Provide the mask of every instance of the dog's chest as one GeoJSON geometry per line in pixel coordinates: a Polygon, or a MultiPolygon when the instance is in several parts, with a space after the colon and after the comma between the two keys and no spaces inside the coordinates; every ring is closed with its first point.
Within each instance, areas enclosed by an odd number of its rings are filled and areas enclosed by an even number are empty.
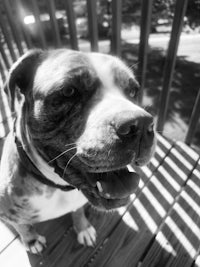
{"type": "Polygon", "coordinates": [[[32,196],[29,200],[29,204],[31,205],[32,209],[36,210],[37,218],[38,222],[47,220],[59,217],[65,214],[76,210],[82,206],[87,203],[87,200],[80,190],[79,192],[77,189],[66,192],[61,190],[57,189],[50,196],[47,194],[32,196]]]}

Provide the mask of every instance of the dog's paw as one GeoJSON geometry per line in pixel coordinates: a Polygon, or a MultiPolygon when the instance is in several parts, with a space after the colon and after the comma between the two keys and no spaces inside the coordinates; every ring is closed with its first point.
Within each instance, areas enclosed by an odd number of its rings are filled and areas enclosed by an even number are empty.
{"type": "Polygon", "coordinates": [[[34,239],[28,242],[24,242],[25,244],[26,249],[30,252],[34,254],[38,254],[41,253],[46,246],[46,238],[44,236],[38,235],[37,239],[34,239]]]}
{"type": "Polygon", "coordinates": [[[86,246],[90,246],[94,247],[96,243],[96,231],[92,225],[89,226],[89,227],[81,231],[77,234],[77,239],[79,243],[86,246]]]}

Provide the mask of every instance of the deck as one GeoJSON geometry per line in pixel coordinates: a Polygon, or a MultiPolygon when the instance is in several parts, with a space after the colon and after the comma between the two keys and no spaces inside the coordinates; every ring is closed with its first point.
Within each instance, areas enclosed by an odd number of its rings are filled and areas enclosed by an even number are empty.
{"type": "Polygon", "coordinates": [[[38,232],[46,236],[48,245],[43,254],[38,256],[27,253],[22,246],[17,236],[2,223],[0,225],[0,266],[5,267],[31,267],[41,266],[50,267],[87,267],[98,267],[102,266],[113,267],[132,267],[136,266],[141,267],[159,266],[182,267],[195,267],[200,266],[200,162],[199,155],[186,145],[180,142],[176,142],[172,143],[159,135],[157,149],[154,157],[148,166],[141,169],[141,180],[138,191],[131,198],[132,200],[127,209],[122,208],[115,212],[107,214],[98,212],[87,206],[87,216],[97,230],[97,245],[93,248],[85,248],[77,243],[75,233],[73,229],[71,215],[69,214],[58,219],[36,225],[38,232]]]}

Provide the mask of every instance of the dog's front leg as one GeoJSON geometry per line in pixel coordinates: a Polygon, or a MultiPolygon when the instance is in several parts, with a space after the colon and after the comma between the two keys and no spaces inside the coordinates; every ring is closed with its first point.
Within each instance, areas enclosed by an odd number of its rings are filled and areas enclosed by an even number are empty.
{"type": "Polygon", "coordinates": [[[75,230],[77,234],[77,239],[80,244],[88,246],[94,246],[96,242],[96,231],[92,225],[90,223],[86,217],[84,212],[84,208],[82,207],[72,213],[73,225],[75,230]]]}
{"type": "Polygon", "coordinates": [[[41,252],[46,246],[46,239],[45,237],[38,234],[35,229],[32,225],[18,224],[12,226],[16,229],[20,236],[21,240],[24,245],[26,249],[32,253],[37,254],[41,252]]]}

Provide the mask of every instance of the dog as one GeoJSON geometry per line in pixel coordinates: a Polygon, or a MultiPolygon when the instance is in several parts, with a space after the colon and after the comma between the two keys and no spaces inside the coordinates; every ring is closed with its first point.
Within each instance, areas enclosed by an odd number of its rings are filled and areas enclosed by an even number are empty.
{"type": "Polygon", "coordinates": [[[9,73],[5,88],[10,100],[11,110],[16,112],[13,128],[6,139],[2,154],[0,174],[0,218],[17,230],[26,249],[33,253],[40,253],[46,247],[46,238],[37,233],[33,226],[36,223],[49,220],[71,212],[78,242],[92,247],[96,240],[96,231],[84,215],[83,206],[88,202],[98,210],[109,211],[128,204],[132,193],[138,188],[139,176],[135,171],[129,172],[130,166],[142,166],[148,163],[154,152],[156,143],[153,117],[136,103],[139,86],[132,71],[121,60],[116,57],[99,53],[85,53],[78,51],[63,49],[47,51],[36,49],[28,52],[19,59],[12,67],[9,73]],[[16,102],[16,95],[20,96],[16,102]]]}

